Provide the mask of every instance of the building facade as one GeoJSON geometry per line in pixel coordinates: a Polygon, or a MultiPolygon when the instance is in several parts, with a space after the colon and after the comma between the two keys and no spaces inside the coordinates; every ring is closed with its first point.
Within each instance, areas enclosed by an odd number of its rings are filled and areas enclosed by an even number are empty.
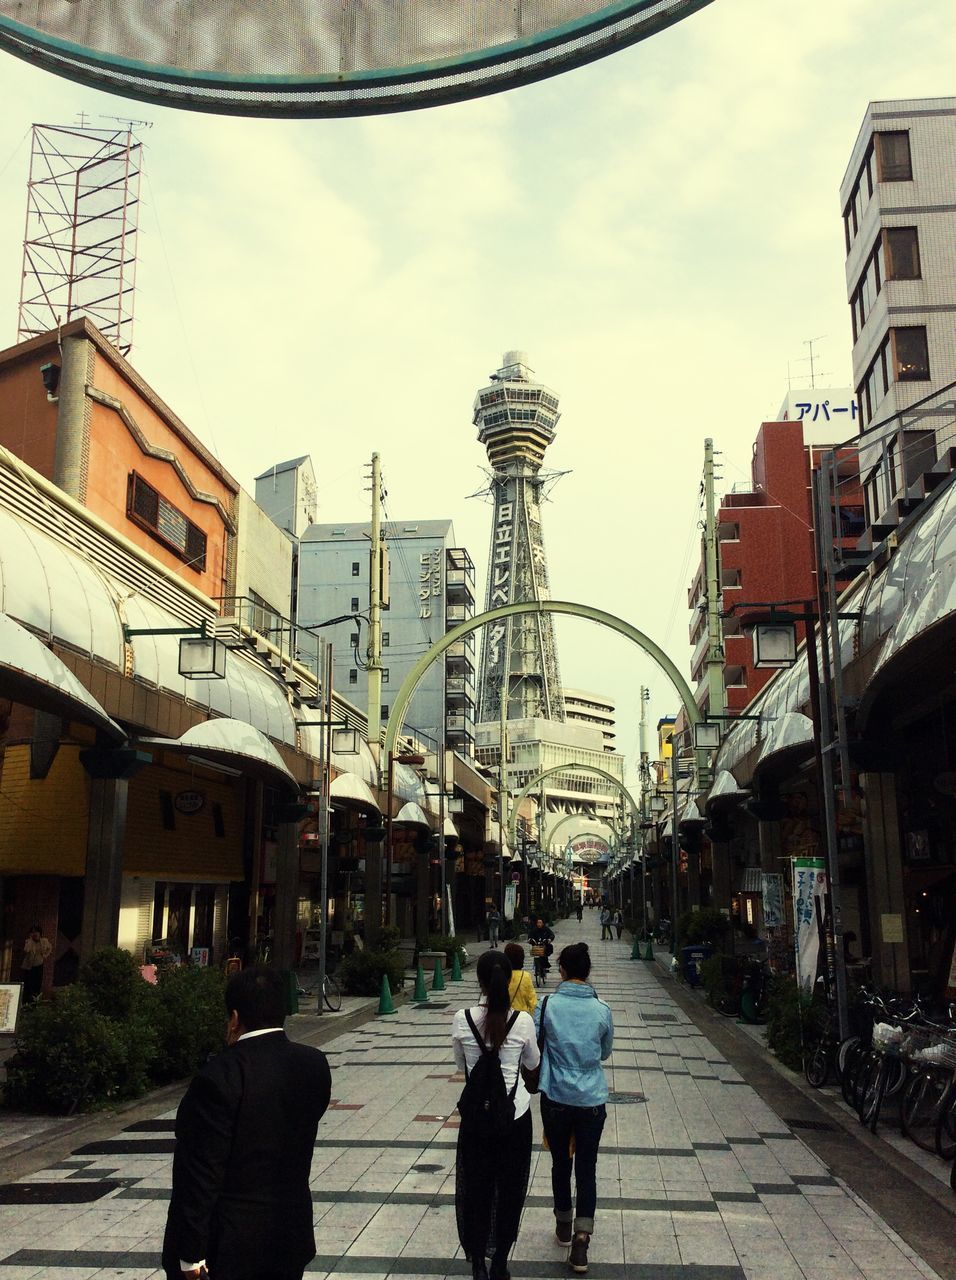
{"type": "MultiPolygon", "coordinates": [[[[811,491],[811,471],[822,449],[820,424],[812,425],[797,417],[792,420],[762,423],[754,445],[751,483],[737,486],[722,497],[717,513],[718,575],[722,624],[726,709],[731,714],[742,711],[772,675],[771,670],[755,668],[746,609],[734,610],[738,603],[813,600],[816,592],[811,491]]],[[[705,711],[708,703],[706,664],[708,650],[707,579],[703,547],[701,558],[687,595],[691,616],[689,635],[692,647],[691,678],[698,704],[705,711]]],[[[862,530],[862,496],[850,480],[856,464],[855,450],[844,450],[846,477],[840,493],[838,519],[841,545],[851,546],[862,530]]],[[[833,401],[842,394],[831,393],[833,401]]]]}
{"type": "Polygon", "coordinates": [[[870,102],[856,139],[840,189],[845,239],[847,294],[851,312],[853,372],[863,430],[860,470],[866,497],[867,526],[896,525],[902,513],[894,504],[913,498],[912,490],[941,463],[951,471],[956,445],[953,391],[946,388],[956,377],[956,205],[952,202],[956,175],[956,97],[870,102]]]}
{"type": "Polygon", "coordinates": [[[565,687],[562,692],[564,701],[566,721],[590,724],[600,727],[606,754],[615,752],[616,727],[615,714],[616,708],[613,700],[594,693],[565,687]]]}
{"type": "MultiPolygon", "coordinates": [[[[474,566],[466,550],[456,546],[453,526],[450,520],[387,522],[384,526],[389,562],[389,603],[382,615],[382,720],[386,721],[393,698],[412,666],[449,628],[474,616],[474,566]]],[[[298,547],[297,624],[307,629],[335,616],[366,614],[369,604],[369,524],[320,524],[306,528],[298,547]]],[[[469,636],[426,672],[412,700],[405,722],[408,729],[435,741],[441,741],[468,756],[473,754],[475,717],[474,640],[469,636]]],[[[339,625],[333,632],[335,686],[362,707],[367,703],[367,626],[364,620],[339,625]]]]}

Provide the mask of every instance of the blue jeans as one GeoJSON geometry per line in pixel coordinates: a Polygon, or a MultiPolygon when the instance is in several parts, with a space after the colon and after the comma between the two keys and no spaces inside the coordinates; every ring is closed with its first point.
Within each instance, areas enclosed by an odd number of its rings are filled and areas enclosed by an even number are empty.
{"type": "Polygon", "coordinates": [[[556,1103],[541,1093],[541,1113],[543,1126],[552,1157],[552,1189],[555,1218],[560,1222],[573,1222],[575,1232],[593,1233],[596,1204],[596,1165],[601,1135],[606,1119],[606,1108],[604,1104],[594,1107],[574,1107],[556,1103]],[[573,1167],[576,1195],[576,1209],[572,1210],[571,1176],[573,1167]],[[570,1143],[573,1136],[575,1145],[574,1155],[570,1155],[570,1143]]]}

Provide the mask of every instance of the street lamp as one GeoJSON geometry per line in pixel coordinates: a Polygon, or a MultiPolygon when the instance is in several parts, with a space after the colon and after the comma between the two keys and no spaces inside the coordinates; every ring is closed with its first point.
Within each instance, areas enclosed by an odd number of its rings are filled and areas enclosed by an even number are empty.
{"type": "Polygon", "coordinates": [[[719,748],[721,739],[721,726],[718,721],[706,719],[693,724],[694,738],[694,747],[698,750],[714,751],[719,748]]]}
{"type": "Polygon", "coordinates": [[[752,643],[754,664],[754,668],[784,669],[794,666],[797,656],[797,643],[795,619],[785,621],[777,620],[756,623],[753,628],[752,643]]]}

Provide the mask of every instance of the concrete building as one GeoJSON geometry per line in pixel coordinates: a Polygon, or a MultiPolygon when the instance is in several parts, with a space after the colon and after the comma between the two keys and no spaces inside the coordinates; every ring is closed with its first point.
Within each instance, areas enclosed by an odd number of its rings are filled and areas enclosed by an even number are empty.
{"type": "MultiPolygon", "coordinates": [[[[736,486],[722,498],[717,512],[718,566],[722,620],[726,706],[728,713],[741,712],[772,675],[771,670],[755,668],[746,611],[732,613],[735,603],[813,599],[816,593],[810,475],[822,446],[820,425],[799,419],[761,423],[754,446],[751,483],[736,486]]],[[[706,663],[708,648],[706,593],[707,581],[702,542],[701,557],[687,594],[690,611],[691,680],[699,707],[708,710],[706,663]]],[[[855,450],[845,450],[845,481],[840,494],[840,541],[851,547],[863,529],[862,496],[850,480],[855,467],[855,450]]],[[[806,391],[802,404],[823,394],[806,391]]],[[[827,393],[836,401],[842,393],[827,393]]]]}
{"type": "Polygon", "coordinates": [[[316,522],[317,514],[316,480],[311,456],[305,455],[276,464],[255,478],[255,501],[277,526],[296,539],[301,538],[307,528],[316,522]]]}
{"type": "Polygon", "coordinates": [[[615,704],[613,700],[594,693],[564,687],[563,693],[566,721],[592,724],[601,727],[605,753],[613,753],[615,749],[615,704]]]}
{"type": "MultiPolygon", "coordinates": [[[[861,443],[861,464],[868,526],[878,527],[872,545],[879,541],[882,527],[893,528],[925,492],[914,493],[927,473],[952,470],[956,437],[953,392],[944,390],[956,377],[956,204],[952,201],[956,174],[956,97],[871,102],[867,108],[840,188],[846,251],[846,277],[853,338],[853,371],[862,427],[870,432],[861,443]]],[[[937,487],[931,479],[925,490],[937,487]]]]}
{"type": "MultiPolygon", "coordinates": [[[[456,546],[451,520],[387,522],[383,527],[389,552],[389,605],[382,622],[383,664],[382,720],[387,719],[392,699],[414,662],[450,627],[474,615],[474,566],[466,550],[456,546]]],[[[369,524],[313,525],[304,531],[299,547],[297,623],[307,628],[334,616],[365,613],[369,603],[369,524]]],[[[470,637],[427,671],[413,698],[405,722],[409,732],[416,730],[469,756],[474,752],[474,640],[470,637]]],[[[364,621],[353,625],[343,624],[328,632],[335,646],[334,667],[335,686],[362,707],[367,703],[367,629],[364,621]]]]}

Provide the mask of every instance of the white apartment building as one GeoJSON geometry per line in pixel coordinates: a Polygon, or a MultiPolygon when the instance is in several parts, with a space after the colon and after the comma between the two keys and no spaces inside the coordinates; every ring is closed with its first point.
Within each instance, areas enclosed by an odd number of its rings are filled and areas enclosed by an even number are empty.
{"type": "Polygon", "coordinates": [[[605,753],[615,752],[616,724],[616,707],[613,700],[595,693],[564,687],[563,694],[566,721],[597,725],[601,730],[605,753]]]}
{"type": "Polygon", "coordinates": [[[952,469],[956,439],[956,398],[944,389],[956,375],[956,97],[872,102],[868,106],[840,189],[846,248],[846,276],[853,337],[853,373],[862,430],[873,429],[861,442],[860,471],[866,497],[868,525],[891,527],[952,469]]]}

